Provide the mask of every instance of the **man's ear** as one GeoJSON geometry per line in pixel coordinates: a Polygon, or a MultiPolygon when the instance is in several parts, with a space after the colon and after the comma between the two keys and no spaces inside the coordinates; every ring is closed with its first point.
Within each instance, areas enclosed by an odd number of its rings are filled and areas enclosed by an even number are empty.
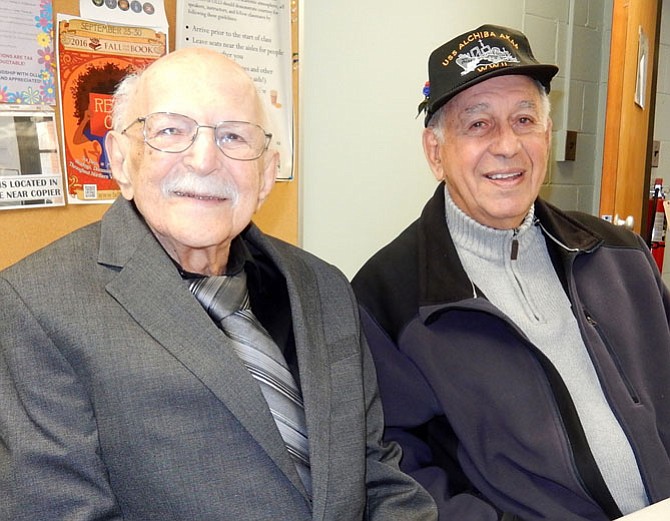
{"type": "Polygon", "coordinates": [[[433,129],[429,127],[424,129],[423,134],[423,146],[425,155],[428,163],[435,177],[439,181],[444,181],[444,169],[441,154],[441,145],[433,129]]]}
{"type": "Polygon", "coordinates": [[[105,139],[105,146],[110,163],[113,178],[119,186],[123,197],[128,200],[132,200],[134,194],[130,172],[130,160],[129,156],[130,150],[130,143],[126,136],[114,130],[107,132],[105,139]]]}
{"type": "Polygon", "coordinates": [[[278,171],[279,152],[275,150],[270,149],[265,152],[263,159],[261,159],[260,186],[256,211],[258,211],[270,193],[275,183],[278,171]]]}
{"type": "Polygon", "coordinates": [[[551,151],[551,142],[553,125],[553,121],[550,116],[547,119],[547,124],[546,135],[548,150],[551,151]]]}

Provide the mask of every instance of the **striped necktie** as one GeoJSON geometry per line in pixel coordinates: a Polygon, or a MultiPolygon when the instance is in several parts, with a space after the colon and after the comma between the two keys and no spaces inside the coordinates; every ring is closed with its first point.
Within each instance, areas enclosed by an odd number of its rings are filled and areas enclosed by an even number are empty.
{"type": "Polygon", "coordinates": [[[250,306],[246,283],[246,274],[243,270],[240,274],[233,276],[218,276],[194,279],[190,281],[189,289],[221,329],[231,340],[236,354],[259,384],[279,431],[294,462],[307,492],[311,498],[311,478],[309,458],[309,448],[303,402],[300,390],[287,366],[285,358],[277,345],[252,312],[250,306]]]}

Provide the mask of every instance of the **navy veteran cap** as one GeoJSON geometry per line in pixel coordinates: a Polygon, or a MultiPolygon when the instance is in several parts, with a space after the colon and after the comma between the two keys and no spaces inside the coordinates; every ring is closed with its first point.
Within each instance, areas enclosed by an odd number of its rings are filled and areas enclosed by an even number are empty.
{"type": "Polygon", "coordinates": [[[463,34],[442,45],[431,53],[428,64],[429,81],[424,88],[425,99],[419,106],[419,112],[426,111],[425,123],[426,127],[430,119],[437,110],[458,93],[478,83],[493,77],[512,74],[527,75],[541,82],[549,93],[551,80],[558,71],[557,65],[541,64],[535,59],[526,36],[517,30],[495,25],[482,25],[481,27],[463,34]]]}

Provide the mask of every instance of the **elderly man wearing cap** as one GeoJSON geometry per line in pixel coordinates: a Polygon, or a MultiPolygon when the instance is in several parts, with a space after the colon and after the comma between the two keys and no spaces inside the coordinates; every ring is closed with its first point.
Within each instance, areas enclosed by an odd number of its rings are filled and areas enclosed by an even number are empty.
{"type": "Polygon", "coordinates": [[[437,499],[441,520],[610,520],[670,496],[670,364],[669,295],[641,237],[584,213],[564,212],[537,197],[546,174],[552,125],[547,94],[557,67],[537,62],[523,33],[488,24],[450,41],[433,52],[429,61],[429,81],[421,107],[426,113],[423,143],[428,164],[440,184],[417,221],[377,254],[360,270],[353,282],[361,307],[364,326],[375,358],[385,414],[387,440],[397,440],[404,448],[403,468],[419,480],[437,499]]]}

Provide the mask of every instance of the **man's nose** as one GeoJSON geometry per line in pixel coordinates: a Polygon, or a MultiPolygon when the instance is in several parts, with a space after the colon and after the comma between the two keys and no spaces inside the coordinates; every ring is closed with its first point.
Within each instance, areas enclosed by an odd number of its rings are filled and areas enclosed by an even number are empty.
{"type": "Polygon", "coordinates": [[[514,155],[519,151],[521,143],[519,137],[511,125],[507,123],[498,125],[496,134],[490,146],[490,150],[493,154],[508,157],[514,155]]]}
{"type": "Polygon", "coordinates": [[[223,155],[214,138],[214,128],[205,126],[200,126],[197,131],[192,144],[184,153],[186,154],[185,161],[188,164],[197,172],[202,172],[207,173],[212,170],[223,155]]]}

